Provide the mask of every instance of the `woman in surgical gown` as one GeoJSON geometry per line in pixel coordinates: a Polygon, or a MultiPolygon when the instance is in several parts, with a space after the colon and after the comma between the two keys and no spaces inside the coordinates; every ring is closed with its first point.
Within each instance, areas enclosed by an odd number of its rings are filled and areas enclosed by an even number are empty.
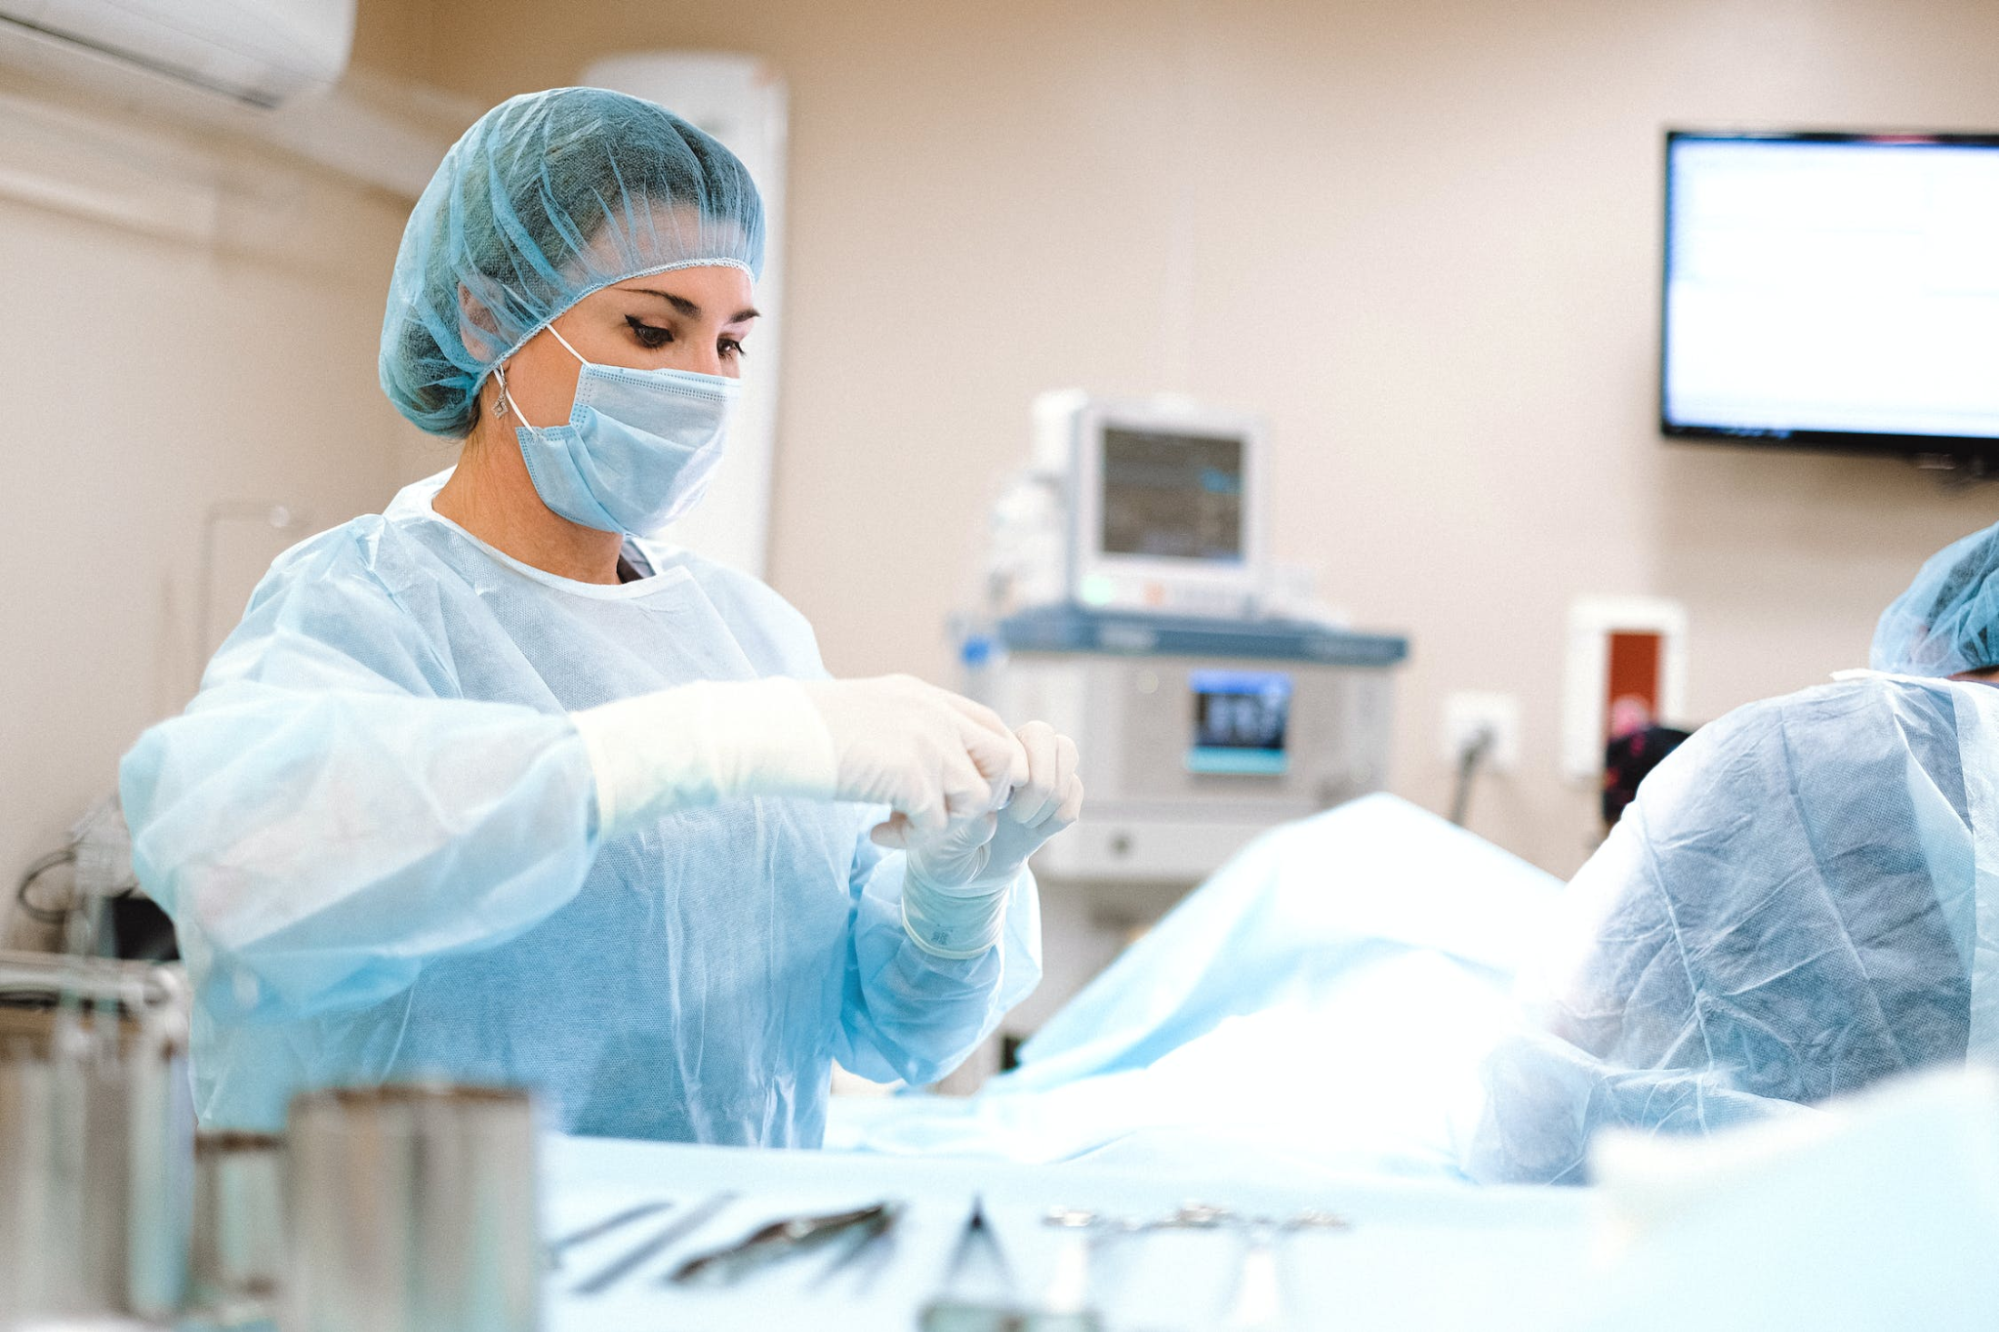
{"type": "Polygon", "coordinates": [[[817,1145],[833,1061],[873,1078],[928,1082],[957,1063],[1039,978],[1038,912],[1026,856],[1079,813],[1075,746],[1039,723],[1011,732],[987,710],[912,679],[829,681],[807,623],[766,585],[649,537],[696,500],[721,450],[750,329],[764,234],[756,187],[726,148],[656,105],[600,90],[565,89],[513,99],[488,113],[453,147],[414,210],[395,264],[381,340],[380,381],[399,411],[425,430],[465,441],[458,465],[278,558],[184,714],[150,730],[124,761],[120,782],[140,880],[174,917],[197,989],[193,1055],[199,1116],[209,1126],[277,1128],[297,1090],[425,1077],[532,1086],[571,1132],[737,1144],[817,1145]]]}

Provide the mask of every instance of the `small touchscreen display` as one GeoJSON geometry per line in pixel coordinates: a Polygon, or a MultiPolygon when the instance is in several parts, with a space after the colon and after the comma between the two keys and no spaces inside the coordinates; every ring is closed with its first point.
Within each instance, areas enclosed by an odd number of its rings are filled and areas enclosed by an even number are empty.
{"type": "Polygon", "coordinates": [[[1197,670],[1189,674],[1193,704],[1193,736],[1186,763],[1191,772],[1202,773],[1280,776],[1288,767],[1287,737],[1292,681],[1287,673],[1231,670],[1197,670]]]}

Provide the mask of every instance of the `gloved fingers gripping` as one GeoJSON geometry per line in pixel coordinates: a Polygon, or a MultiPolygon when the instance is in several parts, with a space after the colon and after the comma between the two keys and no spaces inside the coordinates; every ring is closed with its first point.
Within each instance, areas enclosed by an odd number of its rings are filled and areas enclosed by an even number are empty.
{"type": "Polygon", "coordinates": [[[957,715],[981,729],[999,736],[1011,736],[1011,730],[992,709],[966,697],[904,673],[885,678],[913,702],[921,701],[926,704],[941,704],[957,715]]]}
{"type": "Polygon", "coordinates": [[[1061,829],[1072,825],[1078,821],[1083,806],[1085,795],[1084,785],[1079,778],[1072,778],[1063,800],[1056,813],[1055,821],[1061,829]]]}
{"type": "Polygon", "coordinates": [[[999,736],[1011,737],[1013,733],[1000,716],[989,707],[954,692],[940,690],[948,702],[959,714],[983,729],[999,736]]]}
{"type": "Polygon", "coordinates": [[[1073,797],[1072,789],[1078,786],[1079,753],[1074,741],[1042,722],[1032,722],[1021,728],[1020,737],[1033,757],[1034,778],[1028,787],[1017,793],[1008,811],[1010,817],[1029,829],[1047,829],[1050,835],[1074,820],[1081,803],[1073,797]]]}
{"type": "Polygon", "coordinates": [[[950,812],[947,805],[948,793],[939,792],[933,785],[919,794],[913,793],[904,799],[894,802],[894,807],[903,818],[906,835],[911,837],[939,833],[950,823],[950,812]]]}
{"type": "MultiPolygon", "coordinates": [[[[947,821],[932,828],[920,827],[908,813],[897,810],[886,820],[873,826],[870,832],[871,842],[886,848],[912,850],[920,843],[941,838],[949,839],[964,838],[971,848],[983,847],[991,838],[990,832],[978,835],[967,834],[947,821]]],[[[960,822],[976,825],[978,820],[960,822]]],[[[947,851],[944,855],[954,855],[955,851],[947,851]]]]}
{"type": "Polygon", "coordinates": [[[1005,803],[1009,790],[1028,781],[1026,760],[1013,733],[991,709],[962,696],[938,690],[955,716],[963,743],[982,771],[989,779],[995,806],[1005,803]]]}
{"type": "Polygon", "coordinates": [[[939,779],[944,814],[951,819],[963,819],[985,814],[996,806],[994,784],[971,751],[961,749],[948,752],[943,758],[939,779]]]}
{"type": "Polygon", "coordinates": [[[988,808],[995,808],[1005,803],[1009,790],[1028,784],[1031,778],[1027,754],[1019,739],[1009,732],[992,733],[981,728],[967,727],[960,733],[965,752],[982,777],[988,800],[988,808]]]}
{"type": "Polygon", "coordinates": [[[1029,758],[1029,780],[1015,790],[1008,808],[1009,817],[1022,825],[1031,827],[1041,821],[1057,801],[1058,738],[1052,727],[1040,722],[1031,722],[1019,729],[1018,738],[1029,758]]]}
{"type": "Polygon", "coordinates": [[[911,832],[907,816],[899,811],[892,814],[890,819],[877,824],[870,830],[870,838],[876,845],[894,849],[906,848],[911,832]]]}

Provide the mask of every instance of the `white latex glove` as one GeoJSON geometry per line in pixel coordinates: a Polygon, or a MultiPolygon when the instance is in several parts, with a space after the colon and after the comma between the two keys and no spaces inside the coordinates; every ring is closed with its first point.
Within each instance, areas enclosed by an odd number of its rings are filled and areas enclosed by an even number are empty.
{"type": "Polygon", "coordinates": [[[1085,792],[1078,773],[1078,752],[1074,742],[1042,721],[1025,724],[1016,734],[1028,758],[1028,780],[1015,788],[1008,803],[996,813],[956,822],[942,832],[926,834],[883,825],[874,830],[875,841],[907,849],[903,899],[905,928],[920,948],[943,957],[962,958],[980,955],[999,938],[1012,885],[1032,853],[1079,818],[1085,792]]]}
{"type": "Polygon", "coordinates": [[[608,837],[672,811],[744,796],[786,796],[886,804],[907,827],[933,832],[988,812],[1029,775],[1027,755],[996,715],[968,700],[908,676],[804,683],[784,677],[745,682],[699,682],[571,714],[588,752],[596,781],[600,833],[608,837]]]}
{"type": "Polygon", "coordinates": [[[983,816],[1005,801],[1009,790],[1030,781],[1029,757],[1019,741],[992,709],[904,674],[871,679],[804,683],[803,690],[819,711],[836,750],[836,798],[891,806],[891,821],[876,828],[876,839],[894,844],[905,828],[940,834],[953,822],[983,816]]]}

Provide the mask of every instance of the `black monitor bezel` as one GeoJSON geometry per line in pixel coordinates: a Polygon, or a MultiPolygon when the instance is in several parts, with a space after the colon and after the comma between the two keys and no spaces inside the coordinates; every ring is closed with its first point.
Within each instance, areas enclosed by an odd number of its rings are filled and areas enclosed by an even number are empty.
{"type": "Polygon", "coordinates": [[[1938,132],[1780,131],[1719,131],[1668,129],[1664,135],[1661,171],[1663,181],[1660,248],[1656,414],[1661,435],[1672,441],[1866,455],[1929,456],[1999,463],[1999,436],[1967,436],[1800,429],[1761,429],[1677,423],[1668,420],[1666,396],[1670,317],[1667,295],[1672,269],[1673,148],[1678,141],[1872,144],[1887,147],[1973,147],[1999,149],[1999,133],[1938,132]]]}

